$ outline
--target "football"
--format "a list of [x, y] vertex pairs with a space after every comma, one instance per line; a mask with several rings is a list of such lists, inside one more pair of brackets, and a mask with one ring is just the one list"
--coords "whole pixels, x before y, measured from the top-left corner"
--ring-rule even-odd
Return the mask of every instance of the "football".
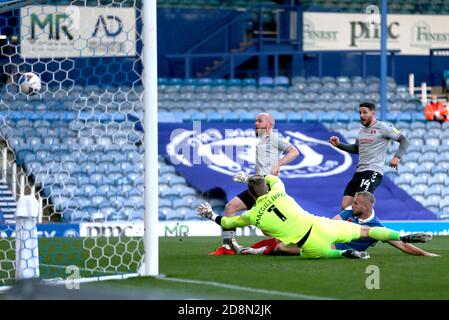
[[38, 93], [41, 89], [41, 80], [39, 76], [34, 73], [30, 72], [28, 72], [21, 75], [18, 82], [21, 92], [28, 95], [32, 95]]

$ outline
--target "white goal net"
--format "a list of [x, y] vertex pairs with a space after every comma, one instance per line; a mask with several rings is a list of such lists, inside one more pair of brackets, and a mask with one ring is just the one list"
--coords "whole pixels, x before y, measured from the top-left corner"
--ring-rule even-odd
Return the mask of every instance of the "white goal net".
[[[80, 1], [42, 1], [38, 4], [17, 7], [7, 11], [4, 6], [0, 16], [0, 139], [1, 157], [0, 208], [3, 219], [0, 223], [0, 284], [6, 284], [16, 277], [18, 250], [15, 239], [19, 232], [14, 213], [20, 196], [31, 195], [37, 200], [37, 229], [21, 231], [29, 237], [38, 239], [38, 251], [29, 252], [30, 259], [38, 253], [40, 278], [67, 278], [71, 273], [67, 271], [77, 269], [82, 277], [136, 273], [144, 254], [144, 197], [143, 68], [142, 1], [123, 0], [101, 1], [84, 0]], [[26, 72], [36, 73], [42, 81], [42, 89], [35, 95], [23, 94], [17, 80]]]

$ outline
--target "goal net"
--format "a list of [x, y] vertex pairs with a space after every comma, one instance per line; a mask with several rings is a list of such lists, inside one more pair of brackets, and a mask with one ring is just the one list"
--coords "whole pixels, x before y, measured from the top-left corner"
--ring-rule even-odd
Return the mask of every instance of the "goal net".
[[[15, 6], [7, 8], [4, 1], [0, 1], [0, 144], [1, 150], [0, 219], [0, 285], [7, 284], [16, 278], [17, 260], [21, 250], [29, 250], [22, 259], [38, 259], [39, 267], [35, 276], [46, 279], [136, 274], [144, 256], [144, 206], [143, 71], [143, 9], [141, 1], [123, 0], [83, 0], [79, 1], [37, 1], [35, 5], [17, 6], [22, 1], [13, 1]], [[30, 195], [35, 198], [37, 205], [37, 227], [19, 227], [15, 214], [19, 198]], [[36, 94], [29, 96], [21, 92], [17, 79], [27, 71], [39, 75], [43, 88]], [[35, 240], [39, 247], [31, 251], [28, 242], [22, 242], [20, 249], [16, 240], [20, 232], [23, 241]]]

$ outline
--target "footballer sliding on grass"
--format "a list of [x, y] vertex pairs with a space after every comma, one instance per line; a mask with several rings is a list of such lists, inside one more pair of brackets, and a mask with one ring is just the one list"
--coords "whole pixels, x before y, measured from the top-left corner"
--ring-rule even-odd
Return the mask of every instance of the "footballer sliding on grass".
[[[229, 217], [224, 217], [214, 213], [209, 203], [200, 204], [197, 209], [199, 215], [215, 222], [226, 229], [254, 225], [267, 235], [277, 239], [287, 246], [295, 246], [299, 248], [299, 255], [303, 258], [344, 258], [369, 259], [368, 252], [349, 249], [340, 250], [331, 248], [334, 243], [347, 243], [357, 239], [368, 238], [383, 241], [395, 240], [406, 243], [431, 241], [432, 236], [424, 233], [418, 233], [402, 236], [396, 231], [381, 227], [368, 227], [345, 221], [335, 220], [313, 215], [304, 210], [294, 199], [286, 194], [285, 187], [280, 178], [272, 175], [263, 176], [255, 175], [248, 179], [248, 190], [257, 202], [250, 210], [244, 212], [241, 216]], [[239, 245], [237, 251], [242, 250]]]
[[[377, 219], [373, 208], [375, 201], [374, 195], [367, 191], [362, 191], [356, 193], [351, 206], [347, 208], [333, 218], [337, 220], [343, 220], [367, 227], [384, 227], [381, 222]], [[269, 255], [295, 255], [299, 254], [299, 248], [287, 246], [275, 238], [265, 239], [255, 243], [249, 247], [242, 247], [235, 243], [233, 245], [240, 254], [249, 254], [258, 255], [262, 254]], [[350, 249], [358, 251], [365, 251], [377, 244], [377, 240], [370, 238], [362, 238], [346, 243], [336, 243], [332, 248], [341, 250]], [[425, 251], [411, 244], [396, 240], [388, 240], [387, 243], [407, 254], [419, 256], [429, 256], [434, 257], [439, 255]]]

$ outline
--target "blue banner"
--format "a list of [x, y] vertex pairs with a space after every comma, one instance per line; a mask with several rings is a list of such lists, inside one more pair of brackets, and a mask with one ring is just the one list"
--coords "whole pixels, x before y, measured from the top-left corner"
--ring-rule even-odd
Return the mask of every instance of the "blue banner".
[[[255, 150], [258, 140], [255, 136], [254, 126], [249, 123], [203, 123], [159, 124], [159, 151], [193, 187], [204, 193], [217, 188], [221, 189], [226, 193], [228, 200], [245, 190], [245, 185], [232, 182], [232, 175], [241, 170], [254, 173]], [[359, 155], [352, 155], [332, 147], [327, 141], [332, 135], [336, 135], [344, 142], [344, 138], [338, 133], [329, 131], [320, 123], [297, 124], [293, 123], [280, 123], [275, 129], [299, 149], [300, 155], [296, 160], [282, 168], [280, 175], [286, 186], [287, 193], [294, 198], [306, 210], [316, 215], [332, 217], [339, 213], [344, 189], [356, 170]], [[376, 200], [375, 210], [379, 219], [396, 220], [423, 220], [436, 219], [435, 215], [424, 207], [385, 176], [375, 192]]]
[[[80, 237], [80, 231], [79, 224], [67, 224], [51, 223], [49, 224], [37, 224], [37, 234], [39, 238], [71, 237]], [[0, 224], [0, 238], [13, 237], [15, 236], [15, 224]]]

